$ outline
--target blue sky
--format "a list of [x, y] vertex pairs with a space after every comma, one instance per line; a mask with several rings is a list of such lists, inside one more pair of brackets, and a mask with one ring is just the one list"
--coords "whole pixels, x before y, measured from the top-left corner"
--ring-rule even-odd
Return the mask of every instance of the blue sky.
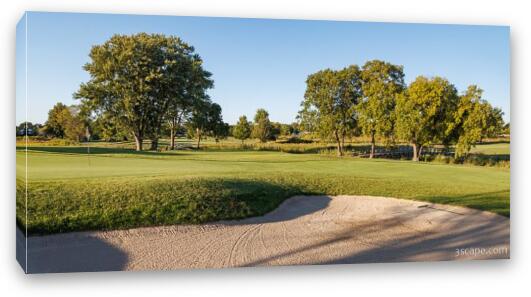
[[484, 98], [504, 111], [506, 122], [510, 116], [510, 62], [509, 27], [496, 26], [443, 25], [387, 23], [254, 19], [96, 14], [49, 13], [29, 12], [17, 27], [17, 122], [23, 121], [26, 115], [25, 104], [24, 67], [26, 43], [24, 35], [27, 28], [27, 92], [28, 98], [27, 120], [34, 122], [45, 123], [48, 110], [58, 101], [68, 104], [76, 103], [72, 96], [81, 83], [90, 79], [81, 67], [88, 61], [88, 54], [92, 45], [103, 43], [114, 34], [131, 34], [141, 32], [177, 35], [193, 46], [203, 59], [205, 69], [213, 73], [215, 86], [209, 93], [213, 101], [222, 105], [224, 121], [235, 123], [240, 115], [244, 114], [252, 118], [257, 108], [264, 108], [269, 111], [271, 120], [289, 123], [294, 121], [304, 94], [306, 76], [323, 68], [339, 69], [351, 64], [361, 65], [370, 59], [380, 59], [403, 65], [408, 83], [419, 75], [447, 77], [462, 92], [469, 84], [478, 84], [484, 91]]

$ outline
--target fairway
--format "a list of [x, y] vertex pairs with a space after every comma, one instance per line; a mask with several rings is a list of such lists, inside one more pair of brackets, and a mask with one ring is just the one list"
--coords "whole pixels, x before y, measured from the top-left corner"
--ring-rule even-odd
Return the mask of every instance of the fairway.
[[487, 155], [510, 155], [510, 143], [501, 142], [499, 143], [492, 143], [477, 145], [471, 149], [470, 153], [479, 153]]
[[[88, 155], [86, 147], [28, 147], [28, 218], [29, 233], [47, 233], [99, 229], [116, 229], [143, 226], [185, 223], [201, 223], [221, 219], [234, 219], [264, 214], [272, 210], [289, 197], [300, 194], [353, 195], [384, 196], [466, 206], [509, 216], [510, 169], [402, 161], [331, 157], [314, 154], [291, 154], [279, 152], [247, 151], [196, 151], [190, 150], [166, 152], [135, 152], [131, 150], [91, 147]], [[17, 193], [18, 223], [24, 225], [24, 198], [25, 152], [23, 148], [17, 148]]]

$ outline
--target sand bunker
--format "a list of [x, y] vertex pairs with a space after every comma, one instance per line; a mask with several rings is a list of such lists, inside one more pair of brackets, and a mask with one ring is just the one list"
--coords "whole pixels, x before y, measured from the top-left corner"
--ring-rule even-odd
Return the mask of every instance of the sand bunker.
[[[495, 214], [465, 208], [390, 198], [359, 196], [298, 196], [287, 200], [276, 210], [262, 217], [198, 225], [184, 225], [101, 232], [81, 232], [28, 238], [28, 272], [55, 272], [78, 271], [211, 268], [274, 265], [317, 264], [450, 260], [509, 258], [509, 219]], [[24, 262], [23, 237], [21, 232], [17, 230], [17, 249], [19, 261]]]

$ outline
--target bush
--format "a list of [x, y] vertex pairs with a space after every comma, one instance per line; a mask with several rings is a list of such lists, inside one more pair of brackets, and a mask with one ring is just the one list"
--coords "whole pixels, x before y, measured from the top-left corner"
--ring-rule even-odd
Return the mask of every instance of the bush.
[[502, 168], [510, 168], [510, 161], [504, 157], [500, 156], [491, 156], [480, 154], [469, 154], [468, 156], [455, 158], [456, 157], [445, 155], [436, 155], [431, 158], [430, 162], [449, 164], [461, 164], [477, 166], [499, 167]]
[[314, 143], [314, 141], [309, 139], [305, 139], [297, 137], [291, 137], [287, 139], [282, 141], [279, 141], [279, 143], [296, 144], [309, 144]]
[[27, 143], [25, 138], [26, 137], [17, 137], [16, 141], [16, 145], [19, 146], [26, 146], [26, 142], [28, 146], [34, 146], [32, 145], [41, 146], [67, 146], [76, 145], [80, 143], [72, 140], [57, 138], [49, 138], [41, 136], [31, 136], [27, 138]]
[[440, 154], [433, 156], [432, 162], [441, 163], [447, 164], [454, 163], [454, 158], [451, 156], [444, 155]]
[[495, 156], [497, 155], [492, 156], [481, 154], [471, 154], [464, 158], [462, 161], [463, 164], [482, 166], [496, 167], [509, 168], [510, 166], [510, 161], [507, 157], [501, 156]]

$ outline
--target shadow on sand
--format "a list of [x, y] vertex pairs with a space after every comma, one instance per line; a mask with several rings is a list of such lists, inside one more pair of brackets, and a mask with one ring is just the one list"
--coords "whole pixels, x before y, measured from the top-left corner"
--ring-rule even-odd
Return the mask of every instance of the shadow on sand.
[[[510, 230], [509, 219], [498, 215], [488, 214], [492, 219], [476, 221], [477, 217], [428, 204], [420, 206], [416, 210], [398, 217], [393, 217], [346, 226], [341, 232], [333, 234], [324, 240], [248, 262], [239, 267], [262, 266], [296, 257], [300, 257], [305, 254], [321, 253], [342, 245], [347, 245], [355, 241], [362, 241], [380, 237], [383, 231], [405, 225], [427, 211], [442, 211], [454, 214], [456, 218], [445, 224], [444, 232], [440, 230], [420, 231], [400, 235], [397, 231], [397, 236], [381, 241], [362, 251], [354, 252], [329, 260], [301, 264], [345, 264], [407, 262], [416, 261], [438, 261], [459, 260], [458, 249], [470, 249], [478, 254], [461, 255], [463, 259], [509, 259]], [[401, 209], [389, 209], [388, 213], [400, 213]]]
[[[17, 228], [16, 233], [16, 240], [17, 244], [16, 248], [17, 260], [25, 272], [30, 274], [37, 273], [91, 272], [102, 271], [115, 271], [124, 270], [128, 260], [128, 255], [119, 249], [100, 239], [87, 233], [64, 234], [45, 236], [28, 237], [27, 244], [27, 268], [26, 265], [26, 238], [21, 230]], [[72, 236], [77, 237], [73, 240]]]

